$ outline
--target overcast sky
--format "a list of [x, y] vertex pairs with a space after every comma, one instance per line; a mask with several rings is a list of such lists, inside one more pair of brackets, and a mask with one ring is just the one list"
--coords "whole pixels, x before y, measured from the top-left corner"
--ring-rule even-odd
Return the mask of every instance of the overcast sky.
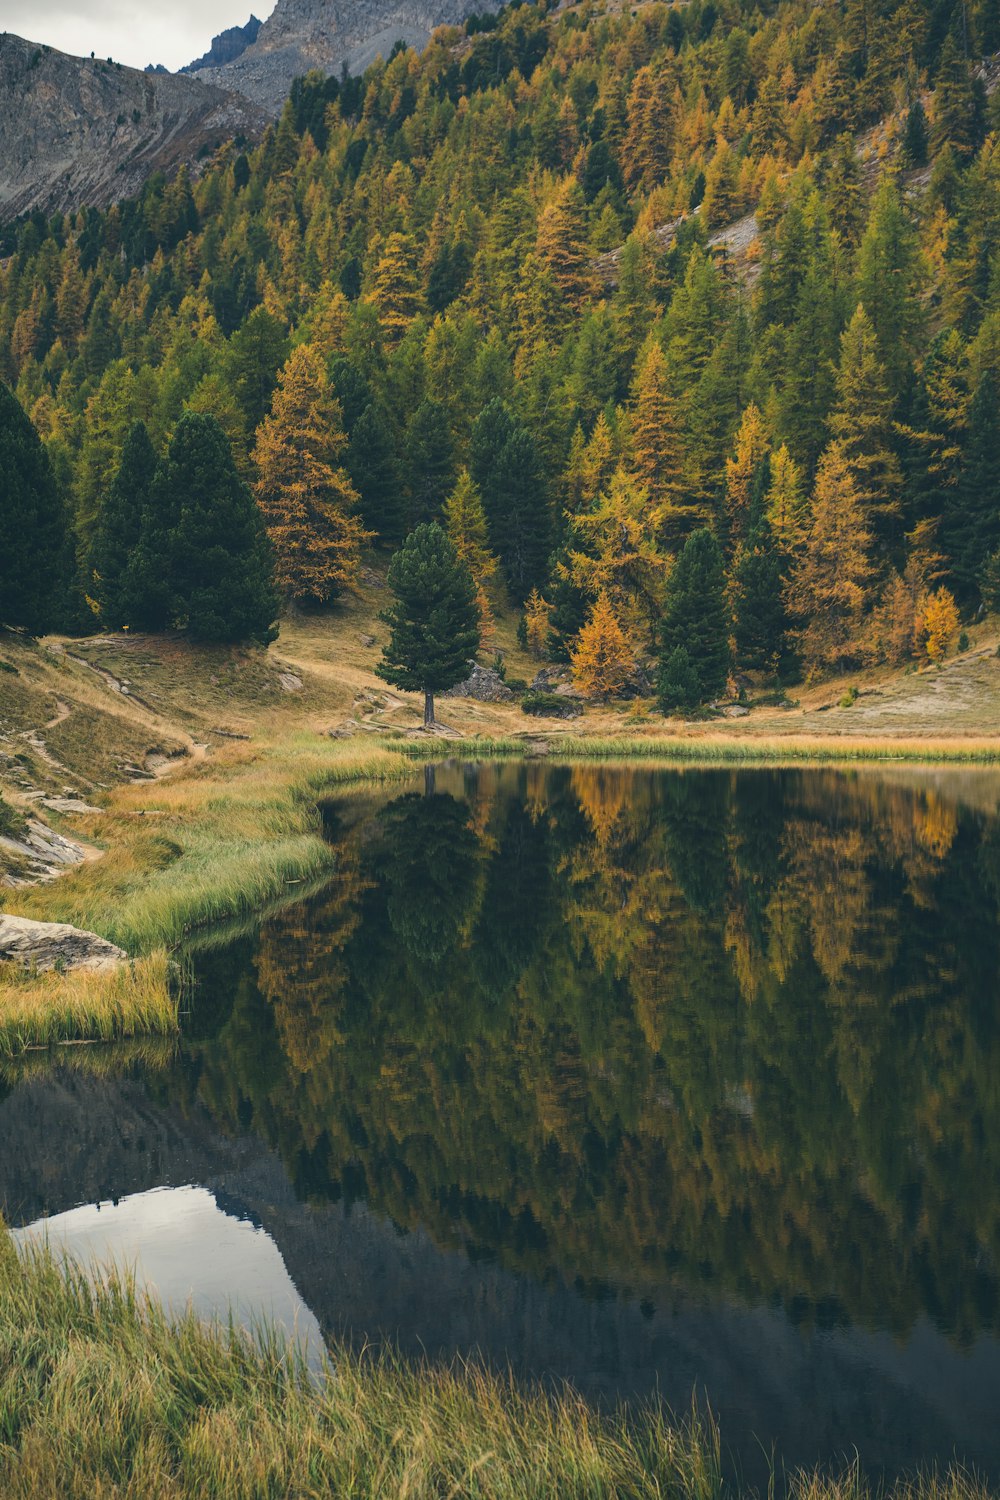
[[252, 12], [263, 21], [273, 8], [273, 0], [164, 0], [152, 5], [142, 0], [0, 0], [0, 28], [75, 55], [107, 57], [141, 69], [148, 63], [162, 63], [173, 71], [207, 51], [213, 35], [229, 26], [245, 23]]

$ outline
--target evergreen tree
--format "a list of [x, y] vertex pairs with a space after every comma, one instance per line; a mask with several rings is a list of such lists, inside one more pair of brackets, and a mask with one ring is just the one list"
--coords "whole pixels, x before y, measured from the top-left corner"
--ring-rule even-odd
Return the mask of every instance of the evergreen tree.
[[902, 152], [908, 168], [917, 168], [926, 165], [928, 158], [929, 139], [926, 116], [921, 100], [918, 97], [908, 111], [902, 144]]
[[288, 342], [285, 330], [279, 319], [263, 306], [257, 306], [243, 325], [230, 339], [223, 362], [225, 374], [236, 400], [244, 414], [248, 431], [252, 433], [266, 414], [281, 369], [288, 355]]
[[282, 371], [269, 415], [259, 427], [253, 458], [258, 477], [255, 490], [274, 553], [275, 583], [284, 597], [297, 605], [326, 605], [357, 580], [362, 545], [370, 539], [357, 517], [358, 497], [341, 463], [346, 443], [339, 403], [330, 390], [325, 364], [315, 347], [303, 343], [294, 350]]
[[874, 330], [865, 308], [859, 304], [842, 338], [840, 363], [837, 374], [837, 403], [829, 424], [841, 458], [849, 466], [858, 502], [862, 505], [869, 524], [878, 528], [885, 540], [898, 540], [898, 517], [902, 475], [892, 443], [893, 400], [877, 352]]
[[345, 459], [345, 467], [360, 498], [361, 514], [364, 525], [386, 543], [396, 543], [401, 539], [405, 522], [401, 475], [396, 457], [397, 445], [390, 423], [381, 404], [372, 402], [361, 410], [352, 427], [349, 446]]
[[663, 712], [668, 715], [678, 709], [696, 708], [702, 700], [702, 691], [699, 676], [686, 648], [676, 645], [662, 665], [658, 681], [658, 701]]
[[129, 626], [143, 628], [162, 628], [164, 621], [158, 616], [156, 600], [145, 586], [137, 588], [132, 562], [149, 521], [150, 492], [157, 465], [157, 458], [144, 423], [134, 423], [126, 439], [119, 466], [98, 514], [89, 558], [90, 588], [99, 607], [102, 623], [113, 629]]
[[544, 583], [551, 540], [550, 509], [541, 479], [536, 446], [529, 433], [516, 421], [506, 404], [497, 398], [486, 407], [473, 425], [470, 446], [470, 471], [482, 497], [492, 549], [499, 555], [506, 580], [516, 600], [524, 601], [531, 589]]
[[404, 471], [408, 496], [408, 514], [411, 526], [439, 518], [446, 498], [455, 483], [454, 445], [447, 410], [442, 403], [431, 398], [425, 398], [414, 411], [407, 428], [404, 446]]
[[408, 536], [389, 564], [388, 585], [396, 598], [381, 618], [390, 628], [390, 639], [375, 672], [385, 680], [405, 690], [425, 693], [424, 725], [434, 725], [434, 694], [452, 687], [463, 678], [479, 647], [479, 616], [473, 579], [467, 567], [460, 561], [452, 543], [436, 523], [424, 523]]
[[273, 560], [259, 508], [238, 474], [227, 441], [217, 422], [209, 415], [190, 413], [183, 415], [152, 483], [149, 509], [150, 519], [138, 547], [137, 586], [142, 579], [166, 581], [169, 623], [201, 641], [231, 642], [253, 640], [265, 643], [274, 638], [278, 601], [273, 582]]
[[68, 565], [66, 517], [49, 459], [34, 427], [12, 391], [0, 383], [0, 623], [40, 634], [55, 627], [58, 619], [60, 595], [67, 582]]
[[952, 574], [959, 597], [965, 606], [975, 604], [979, 589], [979, 578], [986, 560], [1000, 547], [1000, 393], [996, 377], [988, 368], [979, 379], [971, 404], [958, 484], [946, 493], [944, 536], [952, 561]]
[[631, 446], [631, 468], [638, 482], [646, 489], [653, 514], [655, 531], [666, 549], [676, 551], [690, 531], [704, 517], [698, 504], [690, 502], [684, 476], [683, 422], [678, 399], [660, 345], [651, 343], [633, 386], [633, 402], [629, 419]]
[[788, 622], [782, 592], [783, 561], [765, 512], [765, 498], [770, 488], [770, 464], [765, 460], [760, 466], [751, 503], [749, 528], [745, 539], [738, 548], [734, 561], [731, 584], [733, 623], [737, 665], [747, 669], [769, 672], [775, 671], [782, 652]]
[[707, 528], [700, 528], [688, 538], [668, 579], [663, 617], [660, 628], [661, 704], [666, 708], [677, 706], [664, 697], [665, 675], [678, 646], [686, 650], [690, 665], [697, 678], [699, 703], [720, 695], [726, 687], [730, 662], [729, 636], [730, 625], [725, 596], [725, 577], [722, 553], [714, 533]]

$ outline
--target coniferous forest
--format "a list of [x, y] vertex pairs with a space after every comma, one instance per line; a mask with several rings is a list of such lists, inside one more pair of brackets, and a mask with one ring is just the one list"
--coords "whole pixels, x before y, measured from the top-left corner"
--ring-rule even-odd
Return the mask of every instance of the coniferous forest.
[[835, 5], [694, 2], [620, 9], [519, 4], [437, 32], [422, 56], [400, 46], [360, 77], [303, 77], [260, 144], [229, 143], [196, 176], [152, 177], [138, 200], [7, 226], [0, 278], [0, 374], [9, 387], [0, 411], [6, 482], [0, 573], [5, 622], [30, 628], [178, 627], [203, 640], [268, 639], [282, 606], [322, 607], [352, 587], [366, 557], [388, 557], [419, 524], [440, 523], [469, 575], [485, 644], [497, 607], [523, 609], [522, 634], [541, 656], [574, 663], [578, 684], [593, 697], [612, 696], [656, 656], [661, 705], [670, 710], [717, 697], [735, 670], [812, 678], [865, 664], [942, 660], [964, 623], [1000, 600], [1000, 275], [995, 250], [1000, 203], [1000, 110], [989, 86], [1000, 21], [989, 0], [851, 0]]

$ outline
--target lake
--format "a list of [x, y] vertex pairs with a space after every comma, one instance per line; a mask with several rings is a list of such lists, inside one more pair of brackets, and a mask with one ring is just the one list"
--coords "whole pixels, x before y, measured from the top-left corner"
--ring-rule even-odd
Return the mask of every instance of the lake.
[[396, 1342], [407, 1354], [474, 1355], [540, 1378], [568, 1378], [596, 1402], [661, 1396], [679, 1412], [706, 1403], [719, 1418], [729, 1471], [761, 1484], [772, 1452], [782, 1465], [840, 1464], [857, 1453], [873, 1476], [957, 1458], [1000, 1480], [1000, 823], [995, 772], [910, 770], [648, 770], [538, 762], [428, 767], [410, 786], [338, 799], [322, 809], [338, 867], [326, 884], [244, 928], [203, 937], [188, 957], [194, 979], [180, 1043], [68, 1049], [60, 1066], [36, 1054], [5, 1068], [0, 1085], [0, 1206], [22, 1240], [44, 1231], [76, 1254], [127, 1261], [172, 1304], [274, 1318], [318, 1352], [324, 1337]]

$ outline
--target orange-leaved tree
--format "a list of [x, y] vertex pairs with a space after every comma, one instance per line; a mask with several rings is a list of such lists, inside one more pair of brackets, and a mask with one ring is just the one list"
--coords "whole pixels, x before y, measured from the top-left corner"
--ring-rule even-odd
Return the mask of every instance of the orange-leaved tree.
[[586, 623], [578, 634], [571, 656], [574, 682], [580, 691], [589, 698], [606, 699], [619, 694], [628, 682], [634, 667], [634, 653], [625, 631], [621, 627], [606, 591], [602, 591], [595, 602]]
[[356, 580], [362, 547], [371, 537], [355, 513], [360, 500], [340, 462], [346, 443], [340, 404], [331, 391], [323, 359], [314, 345], [302, 344], [293, 351], [281, 372], [271, 411], [258, 429], [253, 459], [258, 474], [255, 491], [275, 554], [275, 579], [285, 598], [295, 603], [317, 605], [328, 603]]

